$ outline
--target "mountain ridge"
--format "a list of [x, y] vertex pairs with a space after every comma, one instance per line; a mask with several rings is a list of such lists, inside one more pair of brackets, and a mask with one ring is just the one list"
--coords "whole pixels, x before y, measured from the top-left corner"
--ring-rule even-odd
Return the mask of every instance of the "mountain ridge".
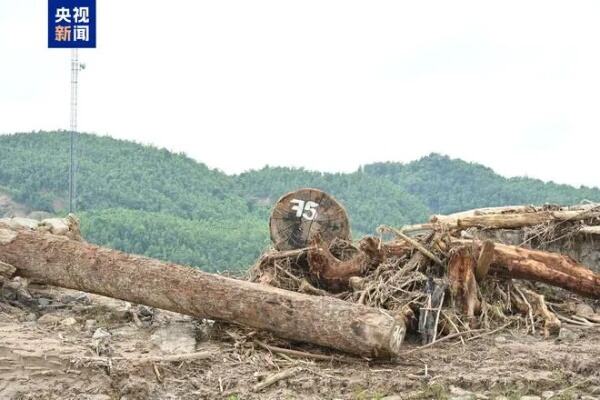
[[[600, 189], [584, 187], [577, 188], [529, 178], [504, 178], [485, 166], [434, 153], [409, 163], [387, 162], [367, 164], [350, 173], [325, 173], [298, 168], [267, 167], [230, 176], [182, 154], [153, 146], [104, 136], [81, 134], [80, 139], [80, 161], [78, 175], [78, 201], [84, 235], [92, 242], [180, 263], [194, 265], [208, 270], [239, 269], [250, 265], [268, 244], [268, 216], [273, 203], [284, 193], [302, 187], [315, 187], [329, 192], [347, 208], [355, 237], [372, 233], [379, 224], [399, 225], [422, 222], [432, 213], [447, 213], [472, 208], [510, 204], [553, 203], [571, 204], [586, 200], [600, 201]], [[9, 194], [17, 202], [31, 209], [64, 214], [67, 196], [68, 168], [68, 132], [59, 131], [0, 135], [0, 192]]]

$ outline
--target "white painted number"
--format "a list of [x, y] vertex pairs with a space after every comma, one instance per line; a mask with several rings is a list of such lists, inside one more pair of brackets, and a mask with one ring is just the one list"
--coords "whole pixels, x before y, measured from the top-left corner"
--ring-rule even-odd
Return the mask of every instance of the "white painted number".
[[307, 201], [296, 199], [292, 199], [290, 202], [294, 205], [290, 208], [296, 211], [296, 215], [299, 219], [301, 217], [308, 220], [312, 220], [317, 216], [317, 211], [318, 203], [311, 201]]

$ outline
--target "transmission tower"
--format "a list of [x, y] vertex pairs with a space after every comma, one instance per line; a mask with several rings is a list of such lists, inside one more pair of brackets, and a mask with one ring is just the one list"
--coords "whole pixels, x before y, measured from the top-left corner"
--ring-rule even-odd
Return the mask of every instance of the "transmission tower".
[[77, 183], [76, 176], [78, 169], [78, 155], [79, 135], [77, 131], [77, 118], [78, 96], [78, 79], [79, 71], [85, 69], [85, 64], [79, 62], [77, 48], [73, 48], [71, 51], [71, 75], [70, 116], [70, 148], [69, 155], [70, 159], [69, 168], [69, 212], [72, 213], [76, 212], [77, 188]]

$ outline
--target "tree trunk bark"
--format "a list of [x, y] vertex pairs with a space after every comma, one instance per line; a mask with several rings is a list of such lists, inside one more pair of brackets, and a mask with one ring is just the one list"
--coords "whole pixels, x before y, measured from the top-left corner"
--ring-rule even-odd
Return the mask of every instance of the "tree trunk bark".
[[595, 235], [600, 235], [600, 226], [585, 226], [581, 228], [579, 232], [586, 234]]
[[194, 269], [96, 246], [47, 233], [22, 230], [16, 231], [0, 226], [0, 261], [15, 266], [17, 275], [47, 284], [89, 292], [203, 318], [218, 319], [269, 331], [283, 338], [312, 343], [364, 356], [386, 356], [398, 354], [405, 331], [403, 320], [373, 308], [353, 304], [332, 298], [311, 296], [253, 283], [202, 272]]
[[507, 212], [486, 213], [484, 208], [480, 214], [480, 210], [473, 210], [448, 216], [435, 215], [432, 219], [431, 223], [442, 223], [447, 225], [451, 228], [459, 228], [463, 229], [474, 227], [494, 229], [514, 229], [537, 225], [553, 221], [577, 221], [590, 219], [600, 217], [600, 211], [597, 204], [593, 206], [588, 206], [573, 210], [548, 210], [530, 211], [530, 209], [513, 207]]
[[[600, 275], [595, 273], [590, 269], [567, 256], [561, 254], [523, 248], [495, 243], [493, 258], [489, 272], [514, 278], [542, 282], [554, 286], [560, 287], [587, 297], [600, 299]], [[483, 245], [481, 241], [457, 240], [452, 241], [454, 245], [466, 245], [470, 244], [480, 251]]]
[[488, 273], [491, 264], [493, 260], [495, 243], [487, 239], [482, 245], [477, 262], [475, 274], [477, 281], [482, 281]]
[[508, 214], [494, 214], [474, 216], [458, 219], [457, 224], [459, 228], [478, 227], [484, 228], [507, 229], [511, 229], [537, 225], [552, 221], [573, 221], [594, 218], [600, 216], [600, 212], [582, 211], [539, 211], [541, 212]]
[[475, 276], [475, 272], [477, 261], [470, 248], [465, 246], [454, 250], [448, 262], [448, 276], [449, 286], [452, 297], [453, 303], [458, 306], [464, 314], [473, 319], [475, 314], [479, 312], [481, 305], [478, 299], [478, 288]]

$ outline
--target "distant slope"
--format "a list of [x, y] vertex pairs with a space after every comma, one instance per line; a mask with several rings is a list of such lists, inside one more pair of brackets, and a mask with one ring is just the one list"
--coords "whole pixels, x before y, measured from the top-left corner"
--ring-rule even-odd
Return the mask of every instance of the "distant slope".
[[[600, 190], [552, 184], [526, 178], [505, 179], [486, 167], [434, 154], [411, 163], [374, 163], [349, 174], [326, 174], [300, 169], [267, 167], [231, 177], [183, 155], [131, 142], [85, 134], [81, 136], [81, 152], [78, 178], [79, 208], [85, 237], [96, 243], [210, 270], [239, 269], [248, 266], [268, 244], [268, 215], [273, 204], [284, 193], [302, 187], [320, 188], [332, 194], [347, 208], [355, 237], [372, 232], [380, 224], [400, 225], [422, 221], [432, 212], [446, 213], [475, 207], [527, 203], [575, 203], [584, 199], [600, 201]], [[0, 193], [6, 201], [16, 201], [26, 209], [65, 213], [67, 204], [68, 136], [67, 132], [39, 132], [0, 136]]]
[[436, 213], [448, 213], [480, 207], [520, 204], [541, 204], [546, 203], [573, 204], [585, 200], [600, 201], [600, 189], [584, 187], [578, 188], [529, 178], [505, 178], [497, 174], [491, 169], [476, 163], [471, 163], [437, 154], [433, 154], [407, 164], [391, 162], [369, 164], [364, 167], [364, 172], [372, 176], [389, 179], [425, 203], [429, 209]]
[[[82, 214], [83, 233], [90, 241], [130, 252], [140, 253], [211, 269], [238, 269], [246, 266], [266, 246], [267, 225], [249, 210], [246, 200], [235, 193], [233, 179], [219, 171], [210, 169], [184, 155], [125, 141], [91, 135], [81, 135], [80, 142], [81, 156], [78, 176], [79, 210]], [[66, 132], [35, 133], [0, 136], [0, 186], [18, 202], [37, 210], [65, 213], [67, 209], [68, 136]]]

